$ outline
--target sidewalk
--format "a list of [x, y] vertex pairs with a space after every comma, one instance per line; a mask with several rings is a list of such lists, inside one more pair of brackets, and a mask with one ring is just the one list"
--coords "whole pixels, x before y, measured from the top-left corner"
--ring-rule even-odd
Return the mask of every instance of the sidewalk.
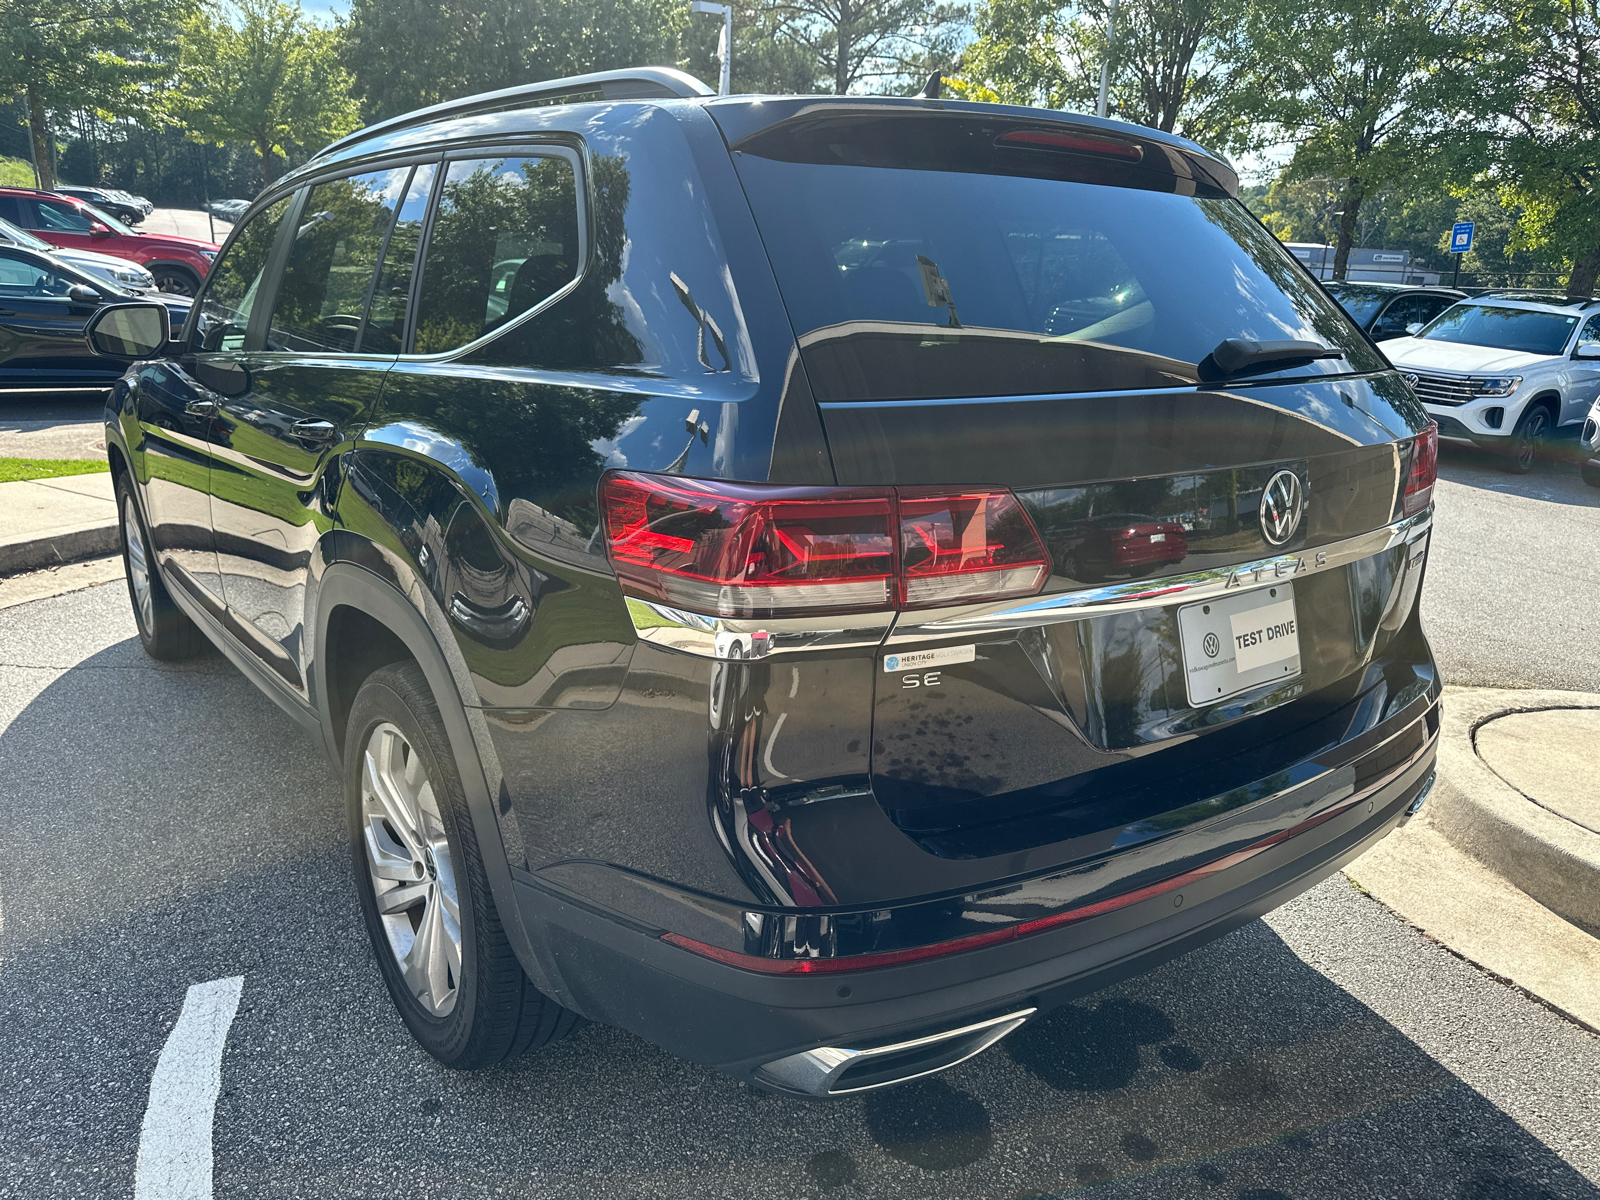
[[1600, 694], [1446, 687], [1441, 727], [1438, 784], [1420, 815], [1346, 868], [1351, 880], [1444, 945], [1590, 1027], [1600, 1031], [1600, 909], [1600, 779], [1596, 770], [1600, 733]]
[[107, 472], [0, 484], [0, 578], [117, 553], [119, 544], [112, 476]]

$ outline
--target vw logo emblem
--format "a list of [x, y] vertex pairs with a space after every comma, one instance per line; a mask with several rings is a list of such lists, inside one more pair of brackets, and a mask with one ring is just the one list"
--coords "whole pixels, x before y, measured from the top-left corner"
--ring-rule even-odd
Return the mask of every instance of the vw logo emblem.
[[1260, 527], [1268, 543], [1280, 547], [1293, 537], [1302, 519], [1304, 503], [1303, 489], [1299, 476], [1286, 468], [1275, 473], [1264, 488], [1259, 510]]
[[1420, 381], [1420, 376], [1415, 373], [1404, 373], [1402, 377], [1412, 388], [1416, 387]]
[[1202, 643], [1203, 649], [1206, 655], [1211, 658], [1216, 658], [1220, 652], [1220, 641], [1215, 633], [1207, 633], [1204, 638]]

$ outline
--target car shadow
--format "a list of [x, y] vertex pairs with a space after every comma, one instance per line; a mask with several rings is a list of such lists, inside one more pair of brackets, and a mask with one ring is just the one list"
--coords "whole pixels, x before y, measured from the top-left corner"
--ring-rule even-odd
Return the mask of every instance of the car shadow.
[[[131, 638], [96, 653], [43, 686], [23, 668], [0, 669], [0, 849], [0, 1030], [0, 1195], [126, 1195], [152, 1066], [191, 983], [243, 974], [243, 1001], [228, 1038], [213, 1137], [217, 1196], [544, 1196], [1013, 1198], [1057, 1196], [1092, 1187], [1096, 1196], [1306, 1200], [1316, 1197], [1446, 1197], [1460, 1200], [1600, 1198], [1599, 1188], [1403, 1032], [1303, 960], [1263, 922], [1036, 1020], [994, 1050], [938, 1077], [830, 1104], [809, 1104], [759, 1092], [612, 1028], [588, 1025], [564, 1041], [485, 1073], [449, 1072], [419, 1051], [388, 1001], [359, 916], [336, 774], [309, 739], [218, 656], [174, 667], [146, 661]], [[1528, 1021], [1560, 1020], [1528, 1003]]]
[[1527, 475], [1515, 475], [1504, 468], [1502, 455], [1470, 443], [1442, 440], [1440, 444], [1439, 475], [1443, 480], [1489, 491], [1563, 504], [1600, 508], [1600, 489], [1586, 485], [1581, 478], [1576, 437], [1572, 436], [1552, 442]]

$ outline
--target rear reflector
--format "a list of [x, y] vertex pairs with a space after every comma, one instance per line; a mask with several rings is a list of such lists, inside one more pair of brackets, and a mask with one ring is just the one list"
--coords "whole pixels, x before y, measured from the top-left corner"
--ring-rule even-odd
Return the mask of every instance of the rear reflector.
[[996, 145], [1003, 147], [1031, 148], [1103, 155], [1133, 162], [1142, 161], [1143, 149], [1137, 145], [1110, 139], [1040, 130], [1016, 130], [1002, 135], [996, 141]]
[[1425, 509], [1431, 501], [1433, 491], [1437, 478], [1438, 446], [1438, 424], [1431, 421], [1424, 431], [1411, 440], [1409, 464], [1404, 492], [1403, 515], [1410, 516]]
[[625, 593], [702, 614], [748, 619], [937, 606], [1029, 595], [1039, 591], [1049, 574], [1049, 558], [1025, 511], [1008, 490], [834, 489], [754, 485], [619, 472], [608, 475], [602, 485], [602, 509], [611, 560]]

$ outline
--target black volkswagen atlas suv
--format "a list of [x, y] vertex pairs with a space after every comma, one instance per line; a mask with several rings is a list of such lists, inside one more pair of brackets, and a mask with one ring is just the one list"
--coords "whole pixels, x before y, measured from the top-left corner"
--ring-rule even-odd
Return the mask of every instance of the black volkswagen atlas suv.
[[271, 186], [239, 221], [180, 332], [157, 306], [112, 305], [87, 333], [98, 352], [131, 362], [105, 413], [133, 605], [145, 649], [163, 659], [213, 644], [320, 742], [344, 774], [356, 891], [384, 979], [415, 1038], [446, 1065], [479, 1068], [560, 1036], [580, 1017], [616, 1025], [757, 1085], [803, 1098], [852, 1093], [928, 1074], [971, 1056], [1045, 1010], [1219, 936], [1305, 890], [1384, 836], [1422, 803], [1433, 781], [1440, 686], [1418, 614], [1436, 471], [1436, 429], [1382, 354], [1238, 201], [1235, 171], [1197, 145], [1150, 129], [1056, 112], [924, 98], [718, 97], [678, 71], [646, 69], [557, 81], [448, 103], [364, 129]]

